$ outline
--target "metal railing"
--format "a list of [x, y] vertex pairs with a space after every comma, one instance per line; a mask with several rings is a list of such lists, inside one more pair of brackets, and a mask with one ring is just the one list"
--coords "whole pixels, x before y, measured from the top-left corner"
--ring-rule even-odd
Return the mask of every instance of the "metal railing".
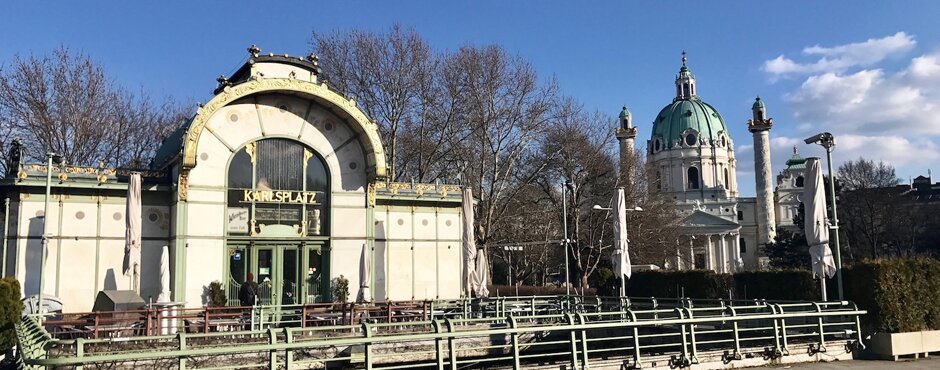
[[[563, 300], [567, 306], [553, 306], [552, 299], [517, 297], [475, 302], [444, 301], [421, 307], [422, 315], [399, 321], [378, 315], [356, 316], [362, 323], [304, 327], [281, 321], [282, 328], [260, 325], [252, 330], [188, 333], [134, 337], [91, 339], [54, 339], [34, 317], [27, 318], [16, 328], [25, 366], [78, 366], [106, 363], [149, 364], [155, 367], [220, 369], [236, 367], [290, 368], [294, 366], [321, 367], [339, 365], [370, 369], [401, 369], [417, 367], [435, 367], [439, 369], [489, 365], [519, 368], [530, 362], [563, 364], [579, 369], [589, 367], [590, 363], [615, 358], [639, 367], [645, 357], [663, 353], [672, 354], [671, 365], [686, 366], [697, 362], [704, 351], [722, 351], [727, 362], [741, 360], [744, 348], [766, 348], [765, 358], [786, 356], [794, 345], [808, 345], [814, 352], [825, 352], [833, 340], [861, 345], [859, 316], [865, 314], [850, 302], [826, 302], [702, 301], [680, 300], [665, 303], [654, 299], [601, 299]], [[615, 304], [632, 307], [624, 310], [596, 310]], [[477, 315], [484, 312], [502, 313], [506, 316]], [[564, 311], [568, 312], [542, 313], [553, 310]]]

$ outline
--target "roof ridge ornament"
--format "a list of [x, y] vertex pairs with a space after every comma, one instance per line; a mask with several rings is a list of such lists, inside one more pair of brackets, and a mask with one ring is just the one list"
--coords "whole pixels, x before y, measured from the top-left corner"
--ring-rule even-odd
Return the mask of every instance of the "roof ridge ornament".
[[681, 57], [682, 63], [682, 64], [685, 68], [687, 62], [687, 58], [686, 56], [687, 54], [685, 50], [683, 50], [681, 54], [682, 54], [682, 59]]

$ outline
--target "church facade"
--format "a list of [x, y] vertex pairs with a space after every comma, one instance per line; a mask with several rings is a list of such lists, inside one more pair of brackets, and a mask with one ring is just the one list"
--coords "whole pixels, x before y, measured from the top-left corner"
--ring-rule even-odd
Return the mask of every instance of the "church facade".
[[[237, 291], [250, 273], [256, 278], [262, 304], [298, 304], [333, 300], [330, 282], [340, 277], [347, 279], [352, 300], [362, 284], [370, 287], [366, 300], [402, 300], [462, 297], [461, 186], [387, 182], [384, 150], [375, 124], [358, 109], [355, 102], [335, 92], [318, 79], [319, 68], [315, 57], [301, 58], [261, 53], [253, 47], [246, 63], [229, 78], [220, 78], [214, 96], [183, 126], [162, 143], [150, 168], [142, 171], [142, 251], [139, 294], [146, 301], [159, 296], [159, 260], [164, 245], [169, 248], [172, 299], [193, 308], [209, 304], [208, 287], [214, 281], [222, 283], [230, 303], [237, 305]], [[60, 299], [68, 312], [90, 311], [98, 290], [132, 289], [131, 279], [123, 274], [126, 193], [131, 170], [23, 163], [23, 146], [11, 150], [7, 173], [0, 185], [6, 204], [3, 274], [17, 277], [27, 297], [42, 292]], [[47, 203], [45, 192], [47, 170], [53, 174], [48, 215], [43, 211]], [[368, 281], [360, 281], [360, 269], [368, 264]], [[49, 234], [42, 235], [47, 221]]]
[[[792, 219], [801, 201], [804, 165], [805, 160], [795, 153], [778, 177], [776, 191], [772, 187], [769, 133], [773, 123], [759, 97], [752, 106], [752, 118], [745, 123], [752, 134], [756, 183], [756, 197], [740, 197], [736, 178], [737, 164], [734, 153], [734, 142], [719, 111], [700, 97], [694, 75], [688, 67], [683, 52], [682, 65], [675, 80], [675, 98], [654, 117], [645, 152], [652, 190], [673, 199], [681, 215], [681, 235], [678, 240], [674, 258], [663, 263], [678, 269], [706, 269], [727, 273], [765, 268], [768, 263], [762, 247], [773, 241], [778, 227], [793, 227]], [[633, 126], [631, 113], [624, 107], [620, 115], [620, 124], [616, 131], [622, 158], [632, 151], [638, 128]]]

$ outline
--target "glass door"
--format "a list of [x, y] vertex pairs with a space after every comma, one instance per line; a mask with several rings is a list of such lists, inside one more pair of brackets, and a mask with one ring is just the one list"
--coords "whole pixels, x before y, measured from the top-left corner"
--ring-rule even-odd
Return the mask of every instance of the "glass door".
[[255, 276], [258, 287], [258, 296], [259, 304], [264, 305], [270, 305], [276, 303], [277, 296], [275, 292], [277, 292], [276, 286], [278, 281], [274, 267], [276, 266], [275, 255], [277, 251], [277, 247], [270, 247], [266, 246], [256, 248], [255, 253], [255, 262], [253, 266]]
[[265, 245], [255, 247], [253, 262], [249, 270], [253, 272], [258, 286], [258, 299], [260, 305], [286, 305], [304, 303], [301, 299], [303, 285], [299, 283], [301, 276], [301, 251], [297, 245]]
[[308, 245], [304, 250], [304, 259], [305, 263], [303, 267], [306, 273], [304, 277], [304, 289], [305, 303], [313, 303], [329, 301], [328, 296], [323, 287], [324, 282], [322, 277], [325, 269], [322, 262], [326, 260], [322, 254], [322, 246], [318, 245]]
[[247, 248], [243, 245], [232, 245], [228, 247], [228, 268], [229, 274], [226, 289], [227, 300], [226, 304], [229, 306], [240, 306], [240, 300], [238, 295], [242, 284], [244, 283], [247, 277], [249, 257], [247, 253]]

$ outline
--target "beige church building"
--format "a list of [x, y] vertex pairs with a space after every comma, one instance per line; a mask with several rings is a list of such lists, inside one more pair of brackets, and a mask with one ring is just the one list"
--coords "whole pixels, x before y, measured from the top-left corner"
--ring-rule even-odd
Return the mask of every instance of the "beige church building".
[[[360, 285], [360, 261], [365, 249], [369, 255], [371, 300], [399, 300], [462, 297], [461, 188], [454, 185], [387, 182], [384, 150], [375, 124], [358, 109], [355, 102], [335, 92], [318, 80], [319, 68], [315, 57], [300, 58], [283, 55], [262, 55], [253, 47], [247, 62], [230, 77], [221, 79], [213, 97], [184, 125], [162, 144], [150, 169], [142, 172], [142, 254], [140, 294], [145, 301], [159, 295], [159, 259], [164, 245], [169, 246], [172, 299], [192, 307], [207, 305], [207, 287], [214, 281], [221, 282], [236, 305], [238, 287], [251, 272], [260, 286], [262, 304], [310, 303], [331, 300], [330, 280], [342, 276], [348, 279], [352, 298]], [[49, 211], [44, 215], [47, 165], [21, 162], [23, 146], [14, 145], [1, 186], [5, 202], [4, 274], [17, 277], [26, 296], [39, 294], [44, 222], [49, 222], [43, 281], [45, 295], [59, 297], [68, 312], [90, 311], [98, 290], [131, 288], [130, 278], [122, 273], [125, 238], [125, 203], [129, 170], [98, 167], [54, 166]]]
[[[752, 133], [757, 197], [740, 197], [736, 174], [737, 166], [734, 151], [734, 141], [723, 118], [715, 108], [700, 97], [697, 84], [683, 53], [682, 64], [675, 79], [675, 97], [654, 118], [645, 150], [647, 164], [652, 167], [650, 183], [653, 190], [674, 200], [682, 216], [681, 227], [682, 236], [677, 242], [675, 258], [662, 263], [676, 269], [707, 269], [727, 273], [765, 268], [769, 264], [762, 247], [773, 241], [778, 227], [793, 227], [793, 218], [801, 202], [803, 186], [804, 159], [796, 153], [786, 163], [788, 167], [777, 176], [777, 187], [773, 190], [769, 134], [774, 121], [768, 117], [764, 103], [758, 97], [751, 107], [752, 119], [742, 123]], [[622, 151], [632, 151], [638, 128], [633, 125], [631, 113], [625, 106], [620, 114], [620, 123], [615, 132]]]

